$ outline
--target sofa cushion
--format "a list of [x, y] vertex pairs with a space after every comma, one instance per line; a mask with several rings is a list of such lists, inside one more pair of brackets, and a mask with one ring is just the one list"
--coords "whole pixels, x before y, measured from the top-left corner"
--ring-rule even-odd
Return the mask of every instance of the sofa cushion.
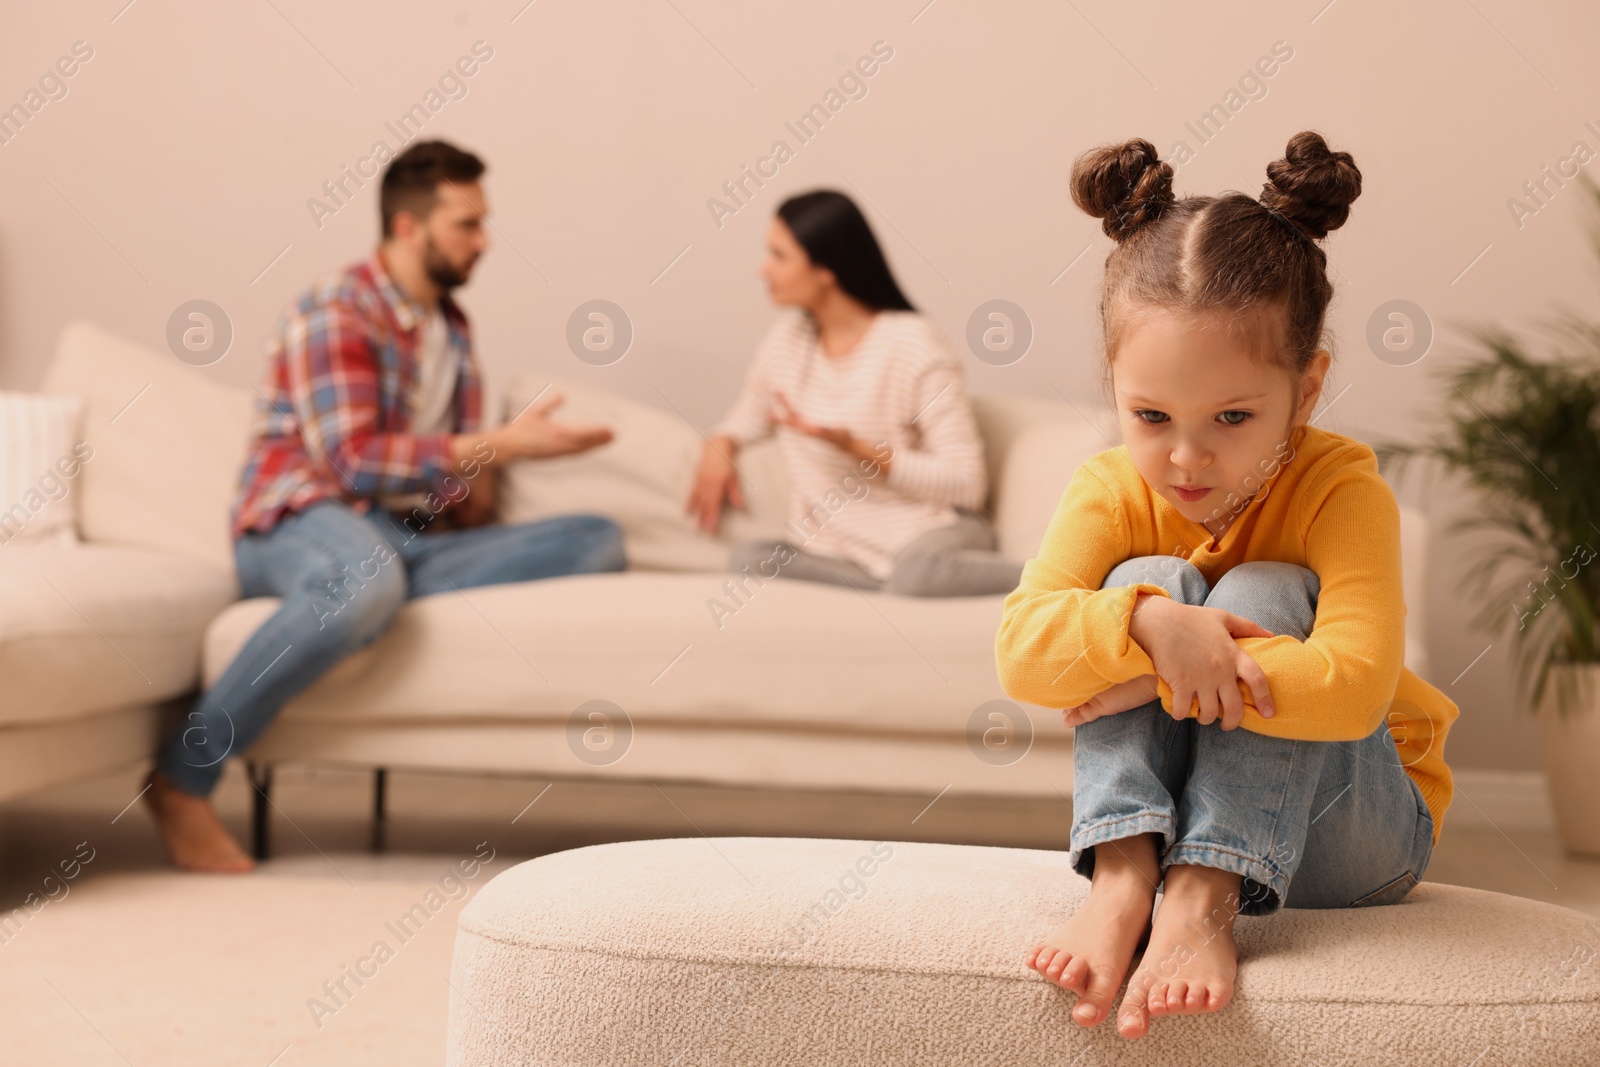
[[82, 461], [93, 453], [79, 433], [81, 401], [77, 396], [11, 392], [0, 392], [0, 544], [41, 543], [69, 544], [78, 541], [74, 516], [78, 502], [72, 483], [82, 471]]
[[1014, 559], [1027, 560], [1038, 554], [1045, 532], [1077, 467], [1092, 456], [1119, 443], [1106, 435], [1101, 424], [1074, 417], [1070, 419], [1035, 423], [1017, 433], [1011, 443], [997, 489], [994, 521], [998, 550]]
[[[776, 441], [771, 437], [743, 448], [737, 460], [747, 504], [744, 510], [729, 508], [715, 538], [701, 534], [683, 511], [705, 440], [697, 429], [669, 407], [644, 404], [612, 391], [571, 380], [526, 375], [515, 379], [507, 393], [507, 415], [520, 411], [546, 388], [562, 392], [567, 400], [555, 413], [563, 420], [609, 424], [617, 433], [612, 443], [582, 455], [514, 464], [507, 471], [500, 513], [501, 521], [521, 522], [577, 511], [595, 511], [612, 516], [623, 528], [630, 565], [646, 569], [724, 570], [730, 547], [740, 539], [781, 537], [787, 510], [788, 482]], [[985, 395], [971, 397], [985, 452], [991, 489], [989, 499], [1001, 552], [1019, 561], [1033, 555], [1060, 495], [1077, 464], [1105, 446], [1109, 412], [1093, 402], [1070, 403], [1027, 396]]]
[[190, 691], [198, 682], [202, 634], [218, 612], [238, 595], [231, 573], [173, 553], [126, 546], [84, 544], [0, 547], [0, 678], [4, 678], [6, 699], [0, 702], [0, 724], [62, 721], [109, 709], [153, 703]]
[[92, 778], [121, 767], [150, 760], [159, 749], [173, 709], [167, 704], [143, 704], [46, 722], [0, 722], [0, 801], [86, 778]]
[[1145, 1039], [1127, 1042], [1106, 1023], [1086, 1032], [1070, 1019], [1077, 998], [1023, 965], [1028, 950], [1084, 903], [1090, 882], [1071, 871], [1065, 851], [900, 842], [689, 836], [582, 847], [524, 862], [492, 878], [461, 911], [452, 965], [447, 1064], [767, 1065], [966, 1064], [1263, 1064], [1365, 1067], [1377, 1063], [1523, 1064], [1586, 1067], [1600, 1061], [1600, 927], [1589, 917], [1559, 906], [1468, 888], [1423, 882], [1399, 904], [1342, 910], [1292, 910], [1237, 921], [1241, 958], [1234, 1000], [1217, 1014], [1155, 1018]]
[[79, 494], [79, 529], [85, 540], [139, 546], [194, 557], [230, 573], [234, 565], [227, 515], [243, 460], [251, 422], [253, 390], [218, 385], [170, 354], [155, 352], [85, 322], [75, 322], [64, 328], [44, 385], [48, 391], [78, 395], [84, 404], [80, 434], [94, 450], [93, 460], [83, 465], [76, 490]]
[[1429, 524], [1426, 515], [1419, 509], [1403, 504], [1399, 507], [1403, 595], [1407, 609], [1405, 620], [1406, 649], [1405, 666], [1424, 680], [1430, 680], [1431, 662], [1426, 642], [1426, 601]]
[[548, 389], [566, 398], [551, 416], [566, 422], [603, 424], [616, 431], [612, 442], [583, 454], [509, 464], [502, 482], [499, 518], [506, 523], [526, 522], [574, 512], [596, 512], [613, 518], [622, 527], [629, 566], [649, 570], [725, 571], [731, 546], [743, 538], [777, 537], [787, 514], [787, 482], [774, 438], [744, 448], [736, 461], [742, 475], [747, 509], [727, 508], [716, 536], [703, 535], [684, 511], [705, 438], [671, 407], [645, 404], [616, 392], [577, 381], [523, 375], [511, 382], [506, 397], [506, 417], [516, 414]]
[[[1087, 424], [1102, 427], [1109, 442], [1095, 446], [1094, 451], [1109, 447], [1119, 439], [1113, 415], [1103, 402], [1083, 397], [1070, 397], [1057, 391], [1043, 396], [1027, 394], [975, 394], [971, 396], [976, 422], [984, 442], [991, 494], [990, 509], [1001, 506], [997, 496], [1000, 492], [1006, 467], [1013, 459], [1013, 451], [1022, 435], [1035, 427], [1050, 426], [1069, 429]], [[1058, 491], [1051, 494], [1053, 498], [1060, 496]]]
[[[779, 579], [755, 586], [735, 601], [727, 574], [623, 572], [481, 587], [409, 601], [380, 640], [348, 657], [284, 708], [285, 720], [331, 723], [419, 722], [461, 719], [565, 722], [582, 703], [610, 699], [638, 722], [670, 720], [962, 734], [978, 705], [1002, 697], [992, 653], [1003, 597], [918, 598], [856, 593], [833, 586]], [[278, 608], [277, 598], [255, 598], [235, 604], [219, 615], [207, 634], [204, 672], [207, 684], [219, 676], [248, 637]], [[710, 604], [724, 604], [719, 626]]]

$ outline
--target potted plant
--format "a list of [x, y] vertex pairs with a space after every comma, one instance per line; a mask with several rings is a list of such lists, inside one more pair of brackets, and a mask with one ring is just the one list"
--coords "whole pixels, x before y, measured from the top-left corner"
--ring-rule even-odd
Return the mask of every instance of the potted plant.
[[[1426, 458], [1465, 478], [1481, 495], [1482, 512], [1455, 521], [1450, 530], [1483, 529], [1496, 536], [1468, 571], [1462, 587], [1474, 593], [1472, 626], [1495, 636], [1510, 633], [1516, 644], [1519, 701], [1535, 709], [1551, 799], [1562, 844], [1568, 851], [1600, 856], [1600, 644], [1597, 640], [1597, 612], [1600, 606], [1600, 326], [1568, 310], [1547, 321], [1558, 346], [1553, 358], [1535, 359], [1507, 332], [1494, 326], [1469, 329], [1482, 351], [1443, 373], [1444, 427], [1424, 443], [1385, 442], [1373, 446], [1381, 468], [1397, 476], [1410, 459]], [[1600, 204], [1600, 190], [1584, 175], [1584, 189]], [[1600, 253], [1599, 229], [1591, 237]]]

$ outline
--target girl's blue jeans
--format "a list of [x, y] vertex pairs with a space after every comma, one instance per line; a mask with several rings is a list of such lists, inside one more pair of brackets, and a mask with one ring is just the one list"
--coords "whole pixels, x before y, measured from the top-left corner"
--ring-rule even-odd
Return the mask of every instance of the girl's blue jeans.
[[244, 597], [279, 596], [283, 603], [250, 638], [158, 753], [157, 766], [182, 791], [207, 796], [218, 783], [226, 756], [245, 752], [287, 703], [346, 656], [378, 640], [407, 600], [490, 585], [626, 568], [622, 531], [610, 518], [589, 514], [565, 515], [532, 522], [423, 533], [406, 524], [404, 515], [374, 505], [365, 515], [336, 500], [324, 500], [286, 516], [268, 532], [247, 532], [234, 543], [237, 574]]
[[[1349, 742], [1287, 740], [1188, 719], [1176, 722], [1157, 701], [1076, 727], [1070, 863], [1081, 876], [1091, 876], [1097, 847], [1149, 832], [1161, 833], [1160, 867], [1189, 863], [1240, 874], [1240, 915], [1266, 915], [1281, 907], [1332, 908], [1398, 903], [1422, 877], [1432, 853], [1433, 820], [1419, 789], [1403, 767], [1387, 723], [1364, 739]], [[1175, 556], [1142, 556], [1118, 564], [1105, 579], [1103, 589], [1146, 582], [1162, 586], [1180, 603], [1220, 608], [1302, 641], [1312, 632], [1320, 583], [1311, 569], [1287, 563], [1256, 561], [1234, 566], [1211, 589], [1197, 567]]]

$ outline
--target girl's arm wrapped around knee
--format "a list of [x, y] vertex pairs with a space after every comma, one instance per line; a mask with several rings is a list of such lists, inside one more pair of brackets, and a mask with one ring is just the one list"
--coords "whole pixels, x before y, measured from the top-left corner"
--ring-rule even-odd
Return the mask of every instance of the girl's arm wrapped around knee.
[[1018, 587], [1006, 599], [995, 645], [997, 671], [1004, 691], [1014, 700], [1046, 707], [1070, 708], [1084, 703], [1113, 685], [1155, 672], [1150, 658], [1128, 632], [1138, 593], [1171, 596], [1164, 587], [1150, 582], [1100, 589], [1110, 571], [1131, 553], [1127, 529], [1117, 497], [1088, 464], [1080, 465], [1063, 494], [1036, 556], [1026, 562]]

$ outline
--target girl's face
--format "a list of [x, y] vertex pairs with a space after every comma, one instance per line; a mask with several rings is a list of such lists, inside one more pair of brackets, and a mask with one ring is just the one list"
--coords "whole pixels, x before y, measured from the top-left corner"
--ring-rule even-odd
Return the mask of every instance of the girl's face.
[[1113, 383], [1119, 423], [1132, 460], [1145, 481], [1184, 516], [1220, 536], [1249, 502], [1292, 456], [1290, 434], [1293, 427], [1306, 422], [1313, 411], [1331, 355], [1320, 349], [1305, 373], [1296, 397], [1293, 375], [1280, 368], [1263, 366], [1214, 316], [1199, 319], [1151, 309], [1129, 328], [1114, 363]]
[[781, 218], [774, 218], [769, 228], [767, 239], [767, 253], [761, 265], [760, 272], [767, 285], [770, 299], [776, 305], [817, 308], [836, 281], [832, 271], [814, 265]]

